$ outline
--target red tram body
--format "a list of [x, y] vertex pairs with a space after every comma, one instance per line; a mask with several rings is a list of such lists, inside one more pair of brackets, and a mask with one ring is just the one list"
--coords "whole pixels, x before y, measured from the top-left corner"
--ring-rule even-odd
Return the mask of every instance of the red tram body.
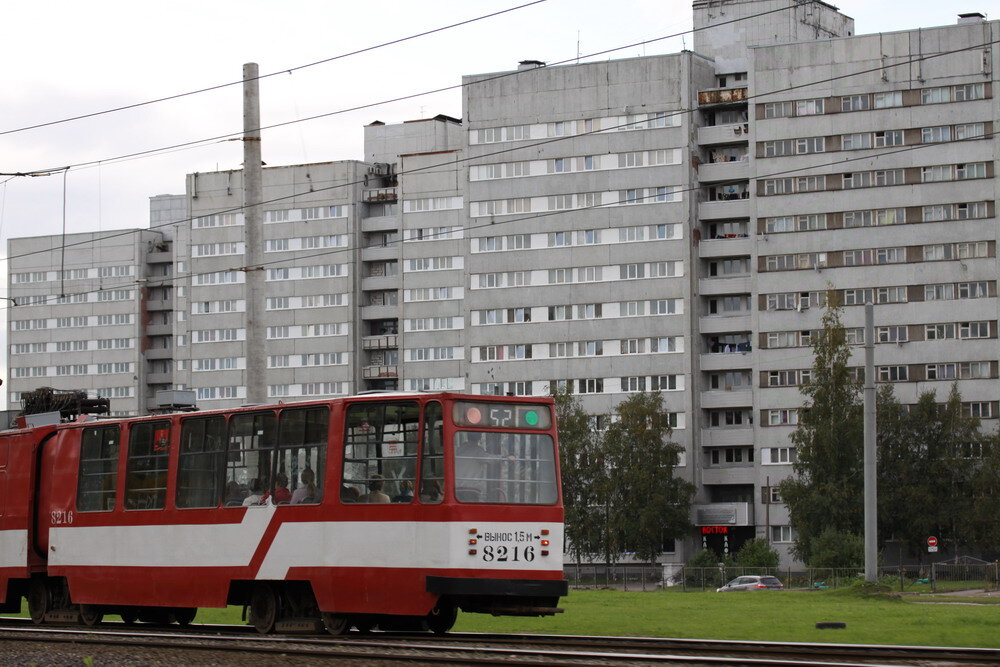
[[106, 614], [120, 614], [126, 620], [190, 622], [197, 608], [245, 604], [258, 631], [326, 628], [335, 633], [374, 627], [447, 631], [459, 610], [497, 614], [542, 615], [556, 613], [558, 600], [567, 590], [562, 571], [563, 518], [552, 399], [392, 393], [310, 402], [112, 420], [80, 418], [71, 423], [0, 432], [0, 611], [16, 611], [26, 596], [33, 620], [96, 623]]

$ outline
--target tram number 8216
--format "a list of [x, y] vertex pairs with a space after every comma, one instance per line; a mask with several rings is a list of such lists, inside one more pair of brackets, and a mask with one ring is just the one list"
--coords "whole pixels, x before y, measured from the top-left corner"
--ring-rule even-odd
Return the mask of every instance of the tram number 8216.
[[485, 562], [532, 562], [535, 558], [535, 547], [530, 545], [526, 546], [512, 546], [498, 545], [496, 546], [488, 545], [482, 548], [482, 557]]

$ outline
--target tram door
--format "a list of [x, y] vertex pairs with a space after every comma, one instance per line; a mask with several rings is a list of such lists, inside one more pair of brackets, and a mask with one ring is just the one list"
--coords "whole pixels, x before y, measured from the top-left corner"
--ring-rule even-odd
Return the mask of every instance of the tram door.
[[74, 502], [76, 490], [76, 480], [80, 457], [80, 431], [74, 429], [47, 432], [34, 447], [34, 460], [37, 465], [34, 476], [34, 498], [31, 542], [37, 557], [46, 562], [49, 552], [49, 532], [52, 527], [72, 524], [76, 517]]
[[36, 445], [34, 458], [37, 463], [37, 468], [35, 472], [35, 486], [37, 490], [35, 494], [33, 532], [32, 542], [34, 547], [35, 555], [43, 561], [47, 561], [49, 545], [49, 532], [54, 514], [51, 509], [54, 501], [53, 492], [54, 467], [58, 461], [59, 439], [53, 438], [54, 433], [50, 433]]

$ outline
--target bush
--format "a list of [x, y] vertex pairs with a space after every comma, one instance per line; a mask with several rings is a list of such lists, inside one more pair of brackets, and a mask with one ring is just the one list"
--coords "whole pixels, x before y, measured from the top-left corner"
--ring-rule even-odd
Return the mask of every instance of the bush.
[[732, 559], [728, 554], [721, 557], [712, 551], [707, 549], [702, 549], [691, 557], [686, 564], [688, 567], [699, 568], [718, 568], [720, 563], [727, 567], [732, 565]]
[[827, 528], [818, 536], [812, 538], [810, 542], [810, 557], [808, 565], [813, 568], [855, 568], [864, 566], [864, 541], [861, 536], [852, 534], [839, 532], [831, 528]]
[[[696, 553], [687, 561], [684, 572], [685, 584], [690, 587], [699, 587], [703, 584], [708, 587], [717, 587], [728, 581], [729, 574], [728, 569], [733, 566], [732, 558], [728, 555], [719, 556], [710, 550], [703, 549]], [[720, 562], [723, 566], [720, 572]]]
[[736, 555], [736, 564], [743, 567], [750, 567], [775, 569], [778, 567], [780, 558], [778, 553], [765, 539], [755, 538], [746, 542]]

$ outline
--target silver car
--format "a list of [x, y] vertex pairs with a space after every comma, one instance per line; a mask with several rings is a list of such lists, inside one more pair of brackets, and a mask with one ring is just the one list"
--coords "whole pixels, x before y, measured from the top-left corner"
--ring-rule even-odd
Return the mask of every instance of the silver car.
[[756, 590], [778, 590], [783, 589], [783, 584], [776, 577], [767, 575], [762, 576], [754, 575], [744, 575], [736, 578], [716, 590], [718, 592]]

